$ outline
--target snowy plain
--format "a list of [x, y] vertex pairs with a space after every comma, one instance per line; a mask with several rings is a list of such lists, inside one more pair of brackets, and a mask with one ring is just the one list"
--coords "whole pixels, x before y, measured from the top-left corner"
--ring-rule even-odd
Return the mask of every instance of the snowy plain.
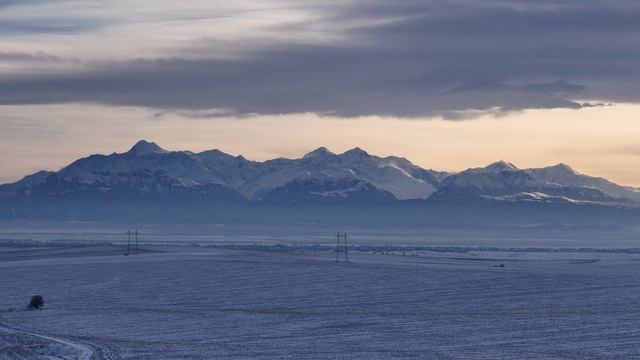
[[[0, 236], [0, 359], [206, 359], [225, 358], [248, 359], [499, 359], [632, 359], [640, 356], [640, 253], [627, 238], [608, 247], [578, 247], [575, 239], [561, 241], [562, 246], [545, 248], [550, 238], [530, 242], [498, 240], [477, 243], [461, 237], [448, 247], [433, 240], [418, 242], [419, 235], [375, 236], [353, 236], [349, 263], [336, 262], [332, 234], [317, 234], [304, 238], [292, 235], [262, 238], [252, 235], [236, 239], [232, 236], [147, 236], [141, 240], [141, 254], [125, 256], [121, 235], [101, 233], [83, 234], [41, 233], [28, 235], [15, 233]], [[33, 294], [44, 295], [45, 310], [28, 311], [23, 308]]]

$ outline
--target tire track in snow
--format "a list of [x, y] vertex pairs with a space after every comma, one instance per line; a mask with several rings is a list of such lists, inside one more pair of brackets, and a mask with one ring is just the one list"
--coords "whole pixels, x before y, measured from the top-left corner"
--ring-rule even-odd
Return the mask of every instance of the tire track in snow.
[[[64, 345], [76, 351], [77, 353], [77, 357], [73, 357], [78, 360], [89, 360], [93, 358], [94, 354], [94, 349], [90, 346], [83, 343], [77, 342], [62, 338], [45, 335], [32, 332], [20, 329], [0, 323], [0, 330], [9, 333], [17, 333], [36, 337], [51, 341], [58, 344]], [[56, 358], [63, 359], [68, 359], [68, 357], [57, 356], [48, 356], [49, 358], [56, 359]]]

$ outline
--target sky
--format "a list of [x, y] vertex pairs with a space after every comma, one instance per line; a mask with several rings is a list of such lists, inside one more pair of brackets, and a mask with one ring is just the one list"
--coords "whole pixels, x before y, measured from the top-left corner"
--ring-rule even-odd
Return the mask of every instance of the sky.
[[523, 168], [566, 163], [581, 172], [604, 177], [625, 185], [640, 186], [640, 20], [639, 1], [562, 0], [527, 0], [321, 1], [152, 1], [0, 0], [0, 182], [9, 182], [40, 169], [55, 170], [86, 154], [125, 151], [140, 138], [156, 142], [167, 149], [196, 151], [215, 148], [257, 160], [279, 157], [298, 157], [322, 145], [337, 153], [358, 146], [373, 154], [403, 156], [421, 166], [438, 170], [457, 171], [503, 159]]

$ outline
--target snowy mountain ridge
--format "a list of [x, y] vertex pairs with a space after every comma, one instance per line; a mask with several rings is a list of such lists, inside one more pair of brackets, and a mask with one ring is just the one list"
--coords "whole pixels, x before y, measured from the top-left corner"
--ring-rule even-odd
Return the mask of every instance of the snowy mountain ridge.
[[253, 202], [312, 201], [373, 201], [378, 202], [404, 200], [450, 201], [468, 201], [483, 200], [516, 202], [625, 204], [640, 202], [640, 190], [621, 186], [604, 179], [578, 173], [565, 164], [533, 169], [519, 169], [514, 165], [502, 160], [484, 167], [468, 169], [457, 173], [450, 173], [424, 169], [401, 157], [377, 157], [357, 147], [338, 155], [321, 146], [298, 159], [279, 158], [262, 162], [248, 160], [241, 156], [233, 156], [218, 150], [210, 150], [197, 153], [186, 151], [167, 151], [155, 143], [141, 140], [126, 152], [107, 155], [92, 155], [74, 162], [57, 172], [38, 172], [12, 184], [0, 185], [0, 197], [68, 196], [72, 194], [129, 194], [128, 196], [202, 197], [232, 201], [243, 200]]

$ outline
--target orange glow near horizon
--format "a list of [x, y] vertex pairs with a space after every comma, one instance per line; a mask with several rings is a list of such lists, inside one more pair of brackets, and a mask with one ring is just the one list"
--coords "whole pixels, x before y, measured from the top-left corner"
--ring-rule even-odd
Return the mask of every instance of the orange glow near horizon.
[[95, 153], [124, 152], [140, 138], [152, 141], [169, 150], [201, 151], [216, 148], [228, 153], [259, 161], [277, 157], [299, 157], [322, 145], [337, 153], [358, 146], [378, 156], [394, 155], [405, 157], [420, 166], [437, 170], [456, 171], [484, 165], [503, 158], [521, 168], [538, 167], [565, 162], [580, 172], [595, 176], [601, 176], [623, 185], [640, 186], [640, 105], [629, 104], [581, 109], [529, 110], [496, 117], [489, 115], [470, 120], [452, 121], [437, 119], [407, 119], [372, 117], [348, 119], [318, 116], [314, 114], [299, 114], [245, 118], [199, 118], [172, 113], [157, 116], [157, 110], [131, 107], [112, 107], [88, 104], [3, 106], [0, 117], [0, 182], [9, 182], [40, 169], [56, 170], [79, 158]]

